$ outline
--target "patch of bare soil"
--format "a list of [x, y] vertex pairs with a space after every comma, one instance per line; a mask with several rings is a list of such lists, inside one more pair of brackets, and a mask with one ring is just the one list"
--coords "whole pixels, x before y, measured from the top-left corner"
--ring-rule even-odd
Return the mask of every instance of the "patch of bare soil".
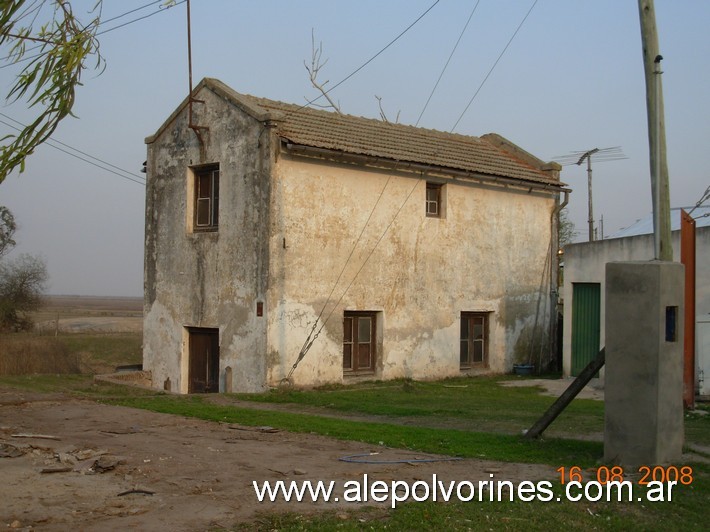
[[[370, 482], [377, 480], [430, 481], [434, 472], [441, 481], [482, 480], [522, 480], [555, 479], [556, 472], [550, 466], [502, 463], [472, 459], [431, 463], [364, 464], [339, 461], [343, 457], [372, 451], [372, 446], [322, 437], [216, 423], [73, 399], [59, 394], [24, 393], [0, 387], [0, 501], [0, 524], [12, 528], [35, 528], [43, 530], [114, 530], [130, 528], [144, 530], [200, 530], [230, 526], [253, 519], [258, 512], [287, 511], [305, 513], [342, 507], [353, 507], [354, 503], [258, 503], [252, 482], [287, 480], [335, 481], [341, 494], [344, 482], [362, 479], [366, 473]], [[414, 460], [423, 454], [378, 447], [375, 460]]]
[[[503, 386], [517, 387], [524, 386], [536, 386], [540, 387], [544, 390], [543, 394], [558, 397], [571, 385], [574, 380], [573, 378], [563, 378], [561, 379], [522, 379], [506, 381], [501, 381], [499, 384]], [[604, 400], [604, 382], [600, 379], [593, 379], [582, 390], [577, 396], [578, 398], [600, 400]]]

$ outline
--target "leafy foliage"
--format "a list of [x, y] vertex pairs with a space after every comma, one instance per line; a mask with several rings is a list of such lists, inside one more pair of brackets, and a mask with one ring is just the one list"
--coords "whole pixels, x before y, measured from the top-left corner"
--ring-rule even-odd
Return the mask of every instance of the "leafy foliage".
[[568, 244], [572, 243], [578, 234], [576, 230], [574, 222], [571, 221], [569, 217], [568, 211], [565, 207], [559, 214], [559, 247], [561, 248]]
[[6, 207], [0, 205], [0, 259], [11, 250], [15, 246], [15, 242], [13, 238], [16, 226], [12, 212]]
[[26, 316], [26, 313], [37, 309], [42, 305], [42, 296], [48, 277], [46, 266], [42, 259], [28, 254], [22, 254], [17, 259], [0, 263], [0, 329], [27, 329], [31, 323]]
[[[70, 2], [63, 0], [7, 0], [0, 3], [0, 46], [9, 50], [6, 57], [10, 64], [18, 65], [28, 61], [17, 75], [7, 97], [10, 102], [25, 101], [29, 107], [39, 109], [38, 117], [17, 134], [10, 134], [0, 140], [4, 143], [0, 148], [0, 184], [17, 166], [23, 172], [26, 159], [36, 147], [49, 138], [62, 120], [71, 113], [75, 100], [75, 88], [81, 85], [80, 78], [89, 58], [96, 58], [95, 68], [100, 68], [103, 64], [96, 35], [100, 18], [101, 0], [97, 1], [93, 11], [97, 16], [85, 25], [74, 16]], [[52, 8], [52, 15], [47, 17], [45, 8]], [[28, 42], [38, 45], [28, 48]]]

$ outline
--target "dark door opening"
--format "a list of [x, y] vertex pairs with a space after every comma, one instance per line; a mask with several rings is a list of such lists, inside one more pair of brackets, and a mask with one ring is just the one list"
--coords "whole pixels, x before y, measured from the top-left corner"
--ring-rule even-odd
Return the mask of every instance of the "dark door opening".
[[601, 292], [599, 283], [573, 283], [571, 346], [571, 376], [577, 376], [596, 357], [600, 349], [600, 308]]
[[189, 362], [188, 385], [188, 393], [215, 393], [219, 391], [219, 329], [189, 328]]

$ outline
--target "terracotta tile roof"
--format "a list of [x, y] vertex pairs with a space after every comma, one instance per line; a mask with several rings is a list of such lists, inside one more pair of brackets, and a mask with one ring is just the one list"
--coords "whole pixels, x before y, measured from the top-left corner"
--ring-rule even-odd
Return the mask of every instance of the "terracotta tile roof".
[[386, 159], [399, 162], [409, 162], [463, 171], [561, 186], [560, 181], [526, 161], [495, 145], [484, 138], [443, 132], [406, 125], [388, 123], [378, 120], [336, 113], [237, 93], [219, 81], [208, 79], [203, 82], [223, 93], [261, 119], [266, 115], [276, 123], [278, 134], [284, 139], [294, 144]]

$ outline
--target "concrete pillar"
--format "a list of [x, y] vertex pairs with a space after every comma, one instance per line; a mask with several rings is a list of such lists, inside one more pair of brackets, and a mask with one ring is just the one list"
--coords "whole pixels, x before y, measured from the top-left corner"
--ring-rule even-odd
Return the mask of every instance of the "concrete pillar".
[[684, 437], [683, 412], [683, 328], [684, 267], [680, 263], [652, 261], [642, 262], [607, 263], [606, 270], [605, 340], [606, 344], [604, 458], [606, 462], [631, 467], [661, 464], [680, 463]]
[[224, 388], [223, 388], [225, 393], [232, 393], [233, 389], [232, 367], [228, 366], [225, 369], [225, 377]]

